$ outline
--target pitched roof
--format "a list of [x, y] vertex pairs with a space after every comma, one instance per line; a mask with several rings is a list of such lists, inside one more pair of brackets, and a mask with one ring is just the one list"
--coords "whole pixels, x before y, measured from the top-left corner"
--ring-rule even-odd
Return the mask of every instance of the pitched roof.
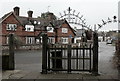
[[81, 35], [86, 32], [85, 31], [84, 29], [76, 29], [76, 36], [78, 37], [83, 36]]
[[[33, 25], [34, 23], [35, 28], [35, 30], [45, 30], [45, 26], [51, 26], [55, 28], [60, 28], [63, 23], [67, 23], [74, 34], [75, 36], [75, 33], [71, 26], [69, 24], [65, 19], [61, 20], [50, 20], [43, 18], [33, 18], [29, 17], [19, 16], [15, 15], [15, 13], [14, 12], [10, 12], [8, 13], [3, 16], [1, 21], [0, 22], [2, 22], [8, 17], [9, 17], [12, 13], [15, 17], [20, 23], [23, 27], [26, 25]], [[35, 24], [36, 23], [41, 23], [39, 24]]]
[[1, 18], [0, 23], [2, 23], [6, 18], [12, 14], [12, 12], [10, 12], [6, 14]]
[[[40, 24], [39, 25], [35, 25], [36, 30], [37, 29], [41, 29], [41, 27], [48, 26], [49, 24], [47, 20], [42, 18], [33, 18], [21, 16], [17, 16], [13, 13], [15, 12], [10, 12], [6, 14], [1, 18], [0, 23], [1, 23], [7, 18], [11, 15], [13, 14], [14, 16], [20, 23], [23, 27], [26, 25], [33, 25], [33, 24], [35, 20], [35, 22], [40, 22]], [[33, 23], [29, 22], [32, 21]], [[42, 29], [44, 29], [43, 27]]]
[[[68, 24], [69, 28], [70, 28], [74, 35], [76, 35], [75, 31], [69, 24], [65, 19], [61, 19], [63, 20], [58, 20], [52, 21], [53, 24], [55, 28], [59, 28], [63, 26], [61, 25], [65, 23]], [[53, 27], [53, 26], [52, 25], [52, 27]]]
[[35, 30], [44, 30], [46, 26], [50, 25], [49, 24], [49, 21], [45, 19], [41, 18], [33, 18], [20, 16], [18, 17], [23, 26], [28, 25], [34, 25], [35, 26]]
[[1, 18], [3, 19], [7, 17], [8, 15], [12, 13], [13, 12], [10, 12], [6, 14]]
[[15, 15], [14, 12], [10, 12], [6, 14], [1, 18], [0, 23], [1, 23], [7, 18], [11, 15], [13, 14], [13, 15], [18, 21], [18, 23], [19, 21], [21, 25], [21, 23], [18, 17], [18, 16]]
[[76, 35], [75, 31], [65, 19], [64, 18], [65, 24], [66, 22], [69, 26], [69, 27], [74, 34], [75, 35]]

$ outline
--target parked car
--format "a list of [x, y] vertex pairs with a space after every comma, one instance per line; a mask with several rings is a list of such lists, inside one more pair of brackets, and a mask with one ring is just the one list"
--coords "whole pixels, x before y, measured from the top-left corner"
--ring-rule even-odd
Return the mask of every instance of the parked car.
[[112, 44], [112, 39], [107, 39], [106, 44]]

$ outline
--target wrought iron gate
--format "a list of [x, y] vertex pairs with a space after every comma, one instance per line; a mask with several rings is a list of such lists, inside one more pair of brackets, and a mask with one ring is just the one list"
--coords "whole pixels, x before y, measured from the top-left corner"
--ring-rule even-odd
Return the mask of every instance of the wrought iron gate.
[[48, 56], [47, 65], [48, 63], [47, 67], [48, 65], [47, 69], [48, 71], [52, 70], [53, 71], [65, 71], [69, 72], [74, 71], [87, 71], [91, 72], [92, 71], [92, 67], [93, 61], [92, 63], [93, 57], [93, 53], [92, 49], [91, 44], [89, 46], [85, 47], [72, 47], [72, 45], [65, 45], [67, 46], [61, 45], [57, 45], [49, 46], [47, 56]]
[[97, 75], [98, 73], [98, 37], [97, 33], [94, 32], [93, 35], [93, 44], [87, 45], [87, 46], [86, 48], [84, 44], [83, 47], [73, 47], [73, 46], [69, 44], [70, 45], [53, 45], [51, 46], [47, 44], [47, 34], [43, 34], [42, 37], [43, 42], [42, 49], [43, 47], [42, 52], [42, 73], [45, 74], [49, 71], [51, 70], [54, 71], [67, 71], [69, 73], [72, 71], [86, 71], [91, 72]]

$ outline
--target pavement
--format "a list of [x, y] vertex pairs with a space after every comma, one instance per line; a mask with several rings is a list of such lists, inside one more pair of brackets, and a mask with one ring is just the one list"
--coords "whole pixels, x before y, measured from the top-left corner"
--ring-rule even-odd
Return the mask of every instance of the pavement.
[[[105, 43], [100, 43], [99, 46], [100, 44], [99, 55], [99, 74], [101, 75], [96, 76], [88, 72], [84, 72], [72, 73], [68, 74], [67, 72], [50, 72], [47, 74], [41, 74], [41, 65], [35, 64], [36, 62], [35, 60], [31, 59], [33, 63], [29, 62], [32, 64], [27, 64], [27, 61], [25, 60], [24, 64], [22, 65], [21, 63], [15, 66], [18, 67], [14, 70], [10, 70], [2, 71], [2, 79], [3, 81], [5, 80], [9, 80], [13, 81], [13, 79], [20, 80], [26, 80], [30, 79], [30, 81], [34, 81], [43, 80], [41, 79], [46, 80], [54, 80], [58, 79], [62, 81], [64, 80], [66, 81], [75, 79], [74, 80], [90, 81], [88, 80], [101, 81], [105, 80], [112, 81], [118, 81], [118, 77], [119, 78], [117, 69], [113, 67], [112, 62], [112, 58], [114, 54], [114, 47], [110, 45], [106, 45]], [[20, 54], [19, 56], [18, 54], [19, 58], [16, 59], [20, 59]], [[26, 59], [26, 57], [29, 55], [27, 55], [25, 56], [24, 57]], [[28, 67], [24, 69], [23, 69], [24, 67]], [[19, 60], [16, 62], [19, 63]], [[36, 59], [35, 55], [34, 58]], [[27, 60], [30, 61], [28, 58]], [[22, 56], [21, 54], [22, 58], [23, 56], [23, 54]], [[33, 56], [30, 57], [33, 58]], [[34, 68], [32, 66], [33, 64]], [[24, 59], [22, 60], [24, 61]], [[119, 80], [120, 81], [120, 78]]]
[[98, 81], [104, 79], [108, 79], [117, 80], [118, 78], [118, 76], [100, 74], [101, 75], [96, 76], [92, 74], [87, 72], [75, 73], [69, 73], [71, 74], [59, 72], [54, 72], [46, 74], [41, 74], [40, 72], [30, 71], [16, 70], [11, 71], [13, 70], [7, 70], [7, 72], [5, 71], [3, 71], [2, 75], [2, 79], [79, 79], [84, 80], [89, 79]]

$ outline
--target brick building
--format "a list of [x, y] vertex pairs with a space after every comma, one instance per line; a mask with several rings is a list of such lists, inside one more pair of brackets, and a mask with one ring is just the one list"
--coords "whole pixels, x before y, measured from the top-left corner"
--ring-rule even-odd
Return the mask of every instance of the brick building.
[[41, 32], [45, 32], [45, 28], [50, 31], [47, 32], [49, 39], [50, 42], [53, 43], [55, 42], [55, 33], [53, 28], [50, 24], [50, 22], [57, 21], [57, 22], [61, 22], [61, 25], [59, 26], [55, 25], [54, 29], [55, 27], [57, 30], [57, 38], [58, 42], [60, 42], [66, 44], [72, 41], [72, 38], [74, 38], [75, 34], [73, 29], [70, 26], [66, 20], [56, 20], [55, 16], [52, 16], [55, 14], [48, 12], [47, 13], [47, 17], [44, 18], [42, 13], [41, 17], [35, 18], [32, 17], [33, 11], [28, 11], [27, 14], [28, 12], [28, 17], [21, 16], [19, 15], [20, 11], [20, 8], [19, 7], [15, 7], [12, 12], [10, 12], [4, 15], [0, 20], [1, 25], [2, 29], [2, 34], [0, 36], [2, 39], [1, 43], [3, 44], [1, 45], [7, 45], [8, 43], [8, 36], [10, 33], [14, 33], [23, 43], [24, 44], [34, 44], [39, 43], [39, 41], [37, 37], [39, 36]]

